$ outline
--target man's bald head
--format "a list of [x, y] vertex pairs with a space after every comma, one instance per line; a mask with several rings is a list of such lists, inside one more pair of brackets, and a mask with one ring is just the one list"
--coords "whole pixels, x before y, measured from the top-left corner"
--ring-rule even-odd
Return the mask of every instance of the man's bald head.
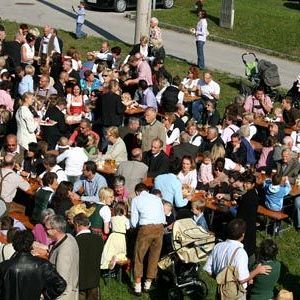
[[141, 148], [134, 148], [133, 150], [132, 148], [131, 155], [132, 160], [141, 161], [142, 159], [142, 152]]
[[15, 160], [13, 155], [9, 154], [8, 154], [4, 156], [3, 163], [2, 162], [3, 167], [5, 167], [13, 169], [15, 164]]
[[17, 149], [17, 139], [16, 135], [12, 134], [10, 134], [6, 136], [6, 140], [5, 143], [7, 152], [11, 152], [11, 153], [16, 151]]

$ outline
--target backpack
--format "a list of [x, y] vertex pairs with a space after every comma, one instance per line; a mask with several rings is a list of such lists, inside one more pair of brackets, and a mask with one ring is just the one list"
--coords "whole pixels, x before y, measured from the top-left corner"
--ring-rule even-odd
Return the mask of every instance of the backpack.
[[222, 271], [216, 276], [216, 280], [218, 285], [218, 294], [220, 295], [221, 299], [222, 300], [238, 300], [244, 297], [246, 293], [246, 291], [242, 284], [239, 282], [238, 277], [239, 277], [238, 270], [236, 267], [232, 266], [232, 263], [235, 256], [240, 247], [236, 249], [235, 250], [232, 255], [228, 266], [224, 267]]

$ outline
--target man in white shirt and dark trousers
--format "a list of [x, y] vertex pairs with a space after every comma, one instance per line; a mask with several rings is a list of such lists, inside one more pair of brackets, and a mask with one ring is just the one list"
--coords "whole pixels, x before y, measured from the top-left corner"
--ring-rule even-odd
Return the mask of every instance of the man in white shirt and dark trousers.
[[163, 225], [165, 222], [165, 218], [162, 201], [159, 197], [149, 193], [145, 184], [140, 183], [135, 186], [135, 191], [137, 195], [132, 201], [131, 210], [131, 223], [133, 227], [139, 227], [136, 240], [134, 258], [134, 274], [135, 284], [133, 293], [136, 295], [141, 295], [141, 280], [143, 276], [143, 263], [145, 255], [149, 250], [146, 279], [144, 286], [144, 291], [148, 292], [150, 289], [152, 281], [156, 276], [157, 270], [157, 266], [162, 246], [163, 234], [164, 229]]
[[[227, 240], [223, 242], [216, 244], [205, 265], [203, 269], [207, 272], [212, 276], [215, 277], [226, 267], [230, 264], [230, 261], [232, 261], [231, 266], [235, 267], [238, 271], [239, 281], [246, 289], [247, 283], [253, 279], [256, 275], [263, 274], [268, 275], [271, 271], [271, 266], [267, 265], [263, 265], [259, 264], [256, 268], [249, 272], [248, 265], [248, 256], [246, 252], [242, 243], [245, 234], [246, 226], [246, 222], [241, 219], [234, 219], [228, 224], [227, 229]], [[240, 300], [246, 300], [246, 292], [243, 298], [240, 298]]]
[[80, 1], [80, 2], [78, 6], [78, 10], [76, 11], [73, 5], [72, 8], [74, 12], [75, 12], [77, 16], [76, 25], [76, 37], [77, 39], [88, 36], [87, 35], [87, 34], [82, 31], [82, 27], [84, 23], [85, 19], [85, 5], [84, 1]]

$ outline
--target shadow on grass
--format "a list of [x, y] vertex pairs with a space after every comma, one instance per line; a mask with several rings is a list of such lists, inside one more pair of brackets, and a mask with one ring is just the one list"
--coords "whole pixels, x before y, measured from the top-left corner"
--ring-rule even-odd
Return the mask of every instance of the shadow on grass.
[[210, 20], [218, 26], [219, 26], [220, 18], [212, 15], [210, 15], [208, 13], [207, 18], [208, 19]]
[[289, 273], [288, 267], [283, 263], [281, 263], [281, 272], [279, 280], [278, 284], [279, 283], [285, 289], [289, 291], [293, 292], [294, 299], [300, 299], [300, 287], [299, 283], [300, 281], [300, 277], [297, 275], [296, 275]]
[[284, 6], [290, 9], [299, 10], [300, 10], [300, 2], [286, 2], [285, 1]]
[[[85, 21], [85, 26], [90, 28], [102, 36], [106, 39], [116, 41], [123, 42], [119, 38], [100, 27], [89, 21]], [[51, 8], [68, 16], [72, 18], [76, 19], [76, 15], [75, 14], [60, 7], [54, 4], [44, 0], [36, 0], [39, 2], [50, 7]]]

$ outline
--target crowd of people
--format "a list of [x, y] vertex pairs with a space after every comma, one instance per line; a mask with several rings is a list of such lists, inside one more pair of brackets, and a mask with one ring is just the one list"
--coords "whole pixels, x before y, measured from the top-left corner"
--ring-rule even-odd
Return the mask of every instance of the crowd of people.
[[[165, 54], [161, 32], [156, 18], [151, 18], [150, 37], [143, 36], [123, 61], [120, 46], [110, 47], [109, 41], [104, 41], [99, 50], [88, 52], [85, 60], [81, 60], [79, 49], [73, 48], [65, 50], [56, 30], [46, 25], [41, 36], [38, 29], [22, 24], [13, 41], [5, 40], [5, 28], [0, 24], [0, 128], [1, 158], [0, 181], [0, 227], [5, 243], [0, 246], [0, 299], [39, 299], [41, 294], [47, 299], [99, 299], [99, 280], [101, 275], [110, 276], [117, 265], [125, 265], [128, 270], [133, 269], [134, 281], [133, 294], [150, 291], [152, 282], [157, 277], [157, 266], [165, 240], [178, 216], [183, 214], [205, 230], [228, 239], [216, 245], [204, 268], [210, 274], [215, 276], [231, 261], [239, 270], [239, 281], [248, 291], [251, 299], [270, 299], [279, 276], [280, 264], [276, 261], [277, 245], [271, 240], [263, 241], [257, 253], [256, 240], [258, 204], [274, 211], [282, 211], [287, 201], [294, 203], [295, 227], [300, 229], [300, 195], [294, 199], [288, 196], [293, 184], [299, 184], [300, 112], [294, 105], [294, 98], [285, 95], [281, 103], [273, 103], [262, 87], [257, 88], [247, 98], [237, 95], [227, 107], [223, 117], [219, 111], [219, 104], [222, 100], [222, 90], [209, 71], [200, 74], [198, 66], [189, 66], [185, 79], [168, 72], [164, 65]], [[25, 230], [24, 224], [13, 217], [14, 204], [25, 198], [26, 213], [33, 227], [32, 232]], [[230, 209], [216, 213], [214, 219], [205, 208], [207, 199], [212, 199], [221, 206]], [[256, 125], [255, 121], [265, 117], [273, 120], [264, 127]], [[108, 163], [114, 171], [108, 174], [101, 168]], [[197, 44], [201, 53], [205, 41], [197, 37]], [[199, 199], [192, 198], [196, 191], [204, 192]], [[228, 223], [228, 234], [224, 235], [224, 223]], [[204, 69], [204, 60], [199, 61], [200, 68]], [[84, 35], [79, 25], [77, 35]], [[33, 191], [33, 183], [37, 183], [39, 187]]]

